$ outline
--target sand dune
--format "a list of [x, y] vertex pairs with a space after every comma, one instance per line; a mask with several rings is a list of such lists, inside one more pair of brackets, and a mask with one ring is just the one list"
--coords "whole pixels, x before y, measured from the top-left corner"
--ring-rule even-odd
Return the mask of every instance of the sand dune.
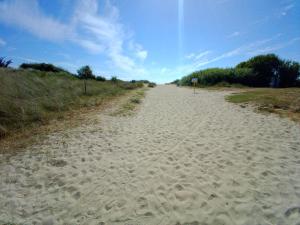
[[140, 108], [135, 115], [128, 117], [111, 116], [110, 110], [92, 116], [91, 120], [100, 121], [50, 135], [41, 143], [29, 147], [26, 151], [8, 159], [4, 155], [0, 156], [0, 223], [9, 222], [17, 224], [37, 224], [50, 225], [54, 224], [129, 225], [177, 225], [181, 224], [198, 225], [210, 224], [215, 225], [259, 225], [270, 224], [295, 225], [300, 223], [300, 125], [273, 115], [257, 114], [249, 108], [242, 108], [225, 101], [224, 97], [228, 92], [210, 92], [199, 89], [195, 95], [191, 89], [168, 86], [160, 86], [150, 90]]

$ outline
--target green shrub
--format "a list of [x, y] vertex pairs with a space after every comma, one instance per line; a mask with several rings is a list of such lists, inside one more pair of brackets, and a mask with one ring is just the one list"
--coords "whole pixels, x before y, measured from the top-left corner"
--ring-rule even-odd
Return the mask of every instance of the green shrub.
[[190, 86], [192, 78], [198, 78], [198, 82], [197, 86], [212, 86], [217, 84], [221, 82], [225, 82], [231, 84], [239, 84], [247, 86], [256, 87], [286, 87], [297, 86], [300, 72], [300, 67], [299, 63], [290, 61], [286, 61], [282, 60], [277, 56], [273, 54], [266, 55], [262, 55], [254, 57], [248, 60], [239, 64], [234, 68], [212, 68], [195, 72], [189, 75], [184, 77], [179, 81], [173, 81], [179, 85]]
[[106, 78], [101, 76], [96, 76], [96, 80], [99, 81], [103, 82], [106, 81]]
[[261, 87], [270, 87], [268, 86], [277, 87], [291, 87], [296, 85], [296, 81], [300, 74], [300, 68], [299, 63], [292, 61], [287, 61], [280, 59], [277, 55], [273, 54], [269, 54], [263, 55], [256, 56], [248, 60], [237, 65], [237, 68], [251, 68], [255, 75], [250, 86]]
[[151, 87], [152, 88], [156, 86], [156, 83], [152, 82], [151, 81], [148, 85], [148, 87]]
[[25, 69], [32, 69], [48, 72], [68, 72], [63, 69], [55, 66], [51, 64], [43, 63], [24, 63], [20, 65], [20, 68]]
[[216, 68], [210, 68], [212, 69], [208, 69], [196, 72], [182, 78], [178, 83], [178, 84], [186, 86], [189, 86], [193, 84], [191, 82], [192, 78], [197, 78], [198, 82], [197, 86], [212, 86], [217, 84], [221, 82], [232, 83], [239, 83], [245, 85], [247, 85], [251, 80], [253, 76], [253, 74], [252, 70], [248, 68], [242, 69], [226, 68], [228, 69]]

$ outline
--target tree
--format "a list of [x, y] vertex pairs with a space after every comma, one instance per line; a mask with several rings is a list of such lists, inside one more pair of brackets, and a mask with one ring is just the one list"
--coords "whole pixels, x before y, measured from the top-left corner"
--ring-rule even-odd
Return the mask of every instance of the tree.
[[298, 62], [288, 61], [284, 61], [281, 65], [279, 69], [279, 74], [280, 78], [279, 82], [279, 86], [284, 88], [287, 87], [297, 86], [297, 81], [300, 77], [300, 65]]
[[12, 62], [12, 60], [5, 60], [5, 58], [4, 57], [0, 57], [0, 67], [7, 68]]
[[116, 76], [112, 76], [111, 81], [115, 83], [117, 82], [117, 77]]
[[[270, 86], [271, 82], [278, 83], [277, 80], [280, 76], [279, 75], [279, 70], [280, 66], [282, 63], [282, 61], [277, 55], [273, 54], [268, 54], [266, 55], [259, 55], [252, 58], [245, 62], [243, 62], [237, 65], [236, 68], [251, 68], [255, 75], [255, 79], [254, 77], [255, 83], [252, 85], [259, 87], [263, 87]], [[275, 79], [276, 81], [273, 80]]]
[[94, 76], [92, 71], [88, 65], [82, 67], [77, 71], [79, 78], [84, 80], [84, 92], [86, 95], [87, 91], [87, 79], [95, 79], [95, 76]]

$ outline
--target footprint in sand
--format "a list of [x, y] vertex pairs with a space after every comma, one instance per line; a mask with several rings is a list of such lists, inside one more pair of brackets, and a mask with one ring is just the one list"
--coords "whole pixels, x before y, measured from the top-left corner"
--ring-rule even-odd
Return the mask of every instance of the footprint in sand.
[[300, 207], [292, 207], [290, 208], [286, 211], [284, 215], [287, 217], [293, 217], [298, 216], [300, 220]]

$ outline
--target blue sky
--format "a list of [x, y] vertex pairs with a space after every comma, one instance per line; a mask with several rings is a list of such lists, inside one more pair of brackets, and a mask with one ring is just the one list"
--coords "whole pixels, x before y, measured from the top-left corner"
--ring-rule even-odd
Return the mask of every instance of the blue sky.
[[211, 67], [230, 67], [257, 54], [275, 53], [284, 58], [293, 60], [300, 61], [300, 0], [148, 0], [4, 0], [0, 0], [0, 55], [13, 60], [15, 67], [24, 62], [46, 62], [55, 64], [74, 72], [83, 65], [90, 65], [96, 75], [103, 75], [109, 78], [114, 75], [127, 80], [136, 79], [148, 79], [161, 83], [171, 81], [194, 71]]

